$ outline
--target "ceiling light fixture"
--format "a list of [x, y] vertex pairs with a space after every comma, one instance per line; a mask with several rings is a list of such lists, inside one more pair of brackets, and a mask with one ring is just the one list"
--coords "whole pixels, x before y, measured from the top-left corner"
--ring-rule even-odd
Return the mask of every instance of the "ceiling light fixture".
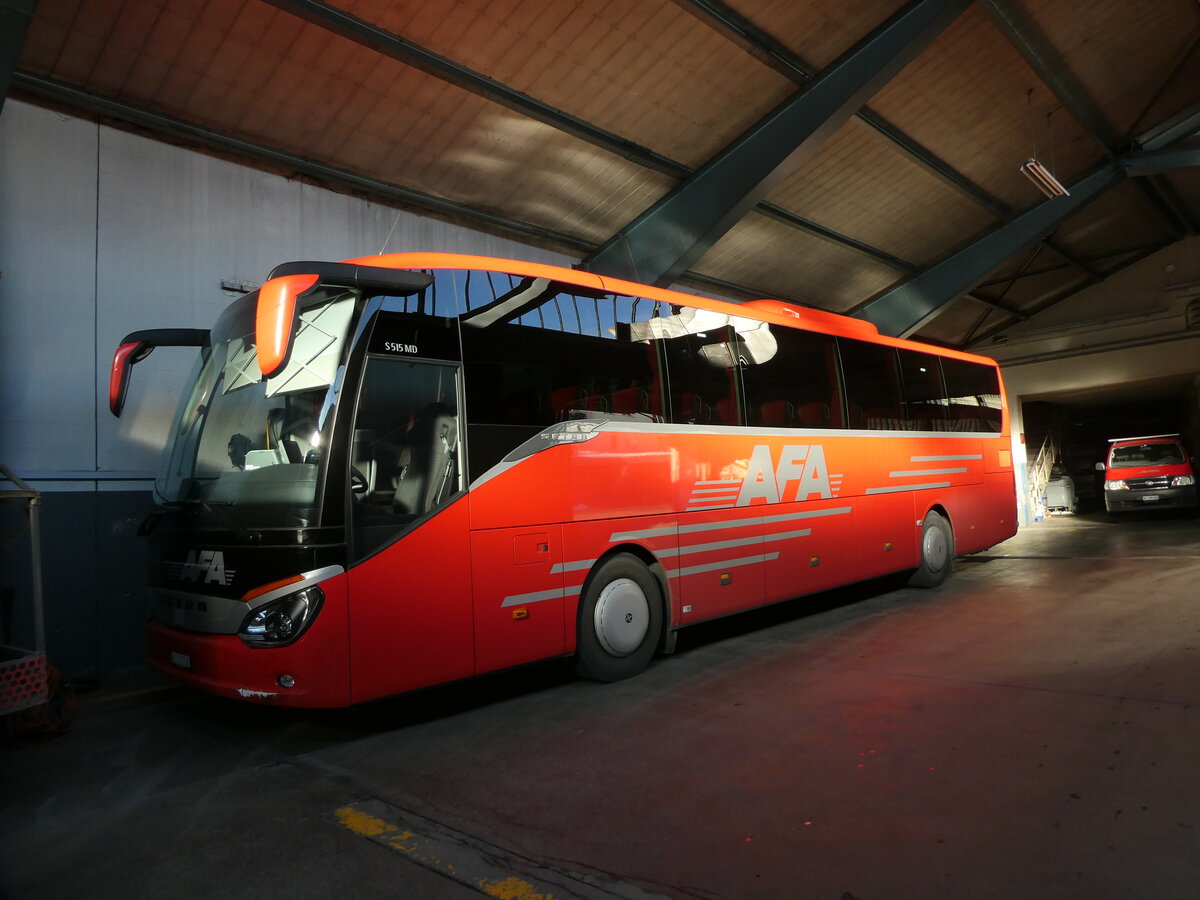
[[[1069, 196], [1069, 192], [1044, 164], [1037, 160], [1037, 152], [1036, 131], [1032, 106], [1032, 99], [1033, 89], [1029, 89], [1027, 93], [1027, 107], [1029, 114], [1032, 143], [1032, 154], [1025, 164], [1020, 167], [1020, 171], [1045, 195], [1050, 198], [1061, 196]], [[1047, 114], [1047, 129], [1050, 135], [1050, 143], [1051, 162], [1053, 166], [1053, 142], [1050, 121], [1053, 110]]]
[[1069, 192], [1046, 167], [1039, 162], [1035, 157], [1031, 157], [1025, 164], [1020, 167], [1021, 172], [1048, 197], [1069, 196]]

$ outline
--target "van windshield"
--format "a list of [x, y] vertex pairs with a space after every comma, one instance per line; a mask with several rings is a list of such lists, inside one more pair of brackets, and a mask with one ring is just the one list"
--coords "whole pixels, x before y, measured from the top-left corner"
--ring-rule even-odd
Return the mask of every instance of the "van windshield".
[[317, 520], [317, 488], [325, 447], [331, 434], [333, 390], [358, 292], [323, 286], [306, 297], [287, 367], [268, 382], [259, 371], [254, 341], [257, 292], [242, 296], [227, 308], [212, 331], [211, 348], [203, 354], [191, 386], [179, 408], [154, 488], [159, 501], [168, 508], [190, 506], [215, 520], [247, 527], [307, 527]]
[[1111, 455], [1110, 468], [1117, 469], [1159, 465], [1177, 465], [1185, 462], [1185, 457], [1181, 446], [1175, 442], [1149, 442], [1144, 443], [1115, 446]]

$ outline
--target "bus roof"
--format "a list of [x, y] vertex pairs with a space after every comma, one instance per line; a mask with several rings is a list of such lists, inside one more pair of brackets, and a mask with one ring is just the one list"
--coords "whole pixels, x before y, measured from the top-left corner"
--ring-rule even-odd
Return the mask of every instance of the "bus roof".
[[979, 355], [880, 334], [874, 324], [864, 320], [772, 299], [764, 299], [738, 303], [641, 284], [585, 271], [520, 260], [440, 252], [406, 252], [349, 259], [346, 263], [386, 268], [425, 269], [462, 269], [499, 271], [528, 277], [541, 278], [607, 292], [635, 296], [783, 325], [845, 337], [935, 352], [940, 355], [995, 365], [993, 360]]

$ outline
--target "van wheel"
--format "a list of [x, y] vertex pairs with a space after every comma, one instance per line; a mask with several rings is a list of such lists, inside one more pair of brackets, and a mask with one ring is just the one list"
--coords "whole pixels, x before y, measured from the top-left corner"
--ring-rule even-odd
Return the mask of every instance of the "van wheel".
[[937, 512], [930, 510], [924, 518], [920, 542], [920, 564], [907, 581], [910, 586], [926, 588], [936, 587], [943, 583], [951, 567], [954, 556], [954, 544], [953, 533], [947, 520]]
[[631, 554], [619, 553], [604, 561], [589, 579], [578, 613], [577, 656], [576, 668], [580, 676], [602, 682], [612, 682], [636, 675], [647, 667], [660, 641], [663, 622], [662, 600], [657, 581], [646, 566]]

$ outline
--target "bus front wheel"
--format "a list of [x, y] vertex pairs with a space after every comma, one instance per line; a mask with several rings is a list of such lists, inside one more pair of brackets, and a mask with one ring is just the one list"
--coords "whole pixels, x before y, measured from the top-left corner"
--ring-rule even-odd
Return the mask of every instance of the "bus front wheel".
[[577, 670], [583, 677], [602, 682], [612, 682], [636, 675], [647, 667], [659, 643], [663, 621], [662, 603], [657, 581], [643, 562], [628, 553], [619, 553], [604, 561], [589, 580], [579, 609], [577, 643]]
[[936, 587], [943, 583], [951, 567], [954, 556], [954, 544], [953, 533], [948, 521], [938, 512], [930, 510], [924, 518], [920, 540], [920, 565], [909, 578], [909, 586], [928, 588]]

